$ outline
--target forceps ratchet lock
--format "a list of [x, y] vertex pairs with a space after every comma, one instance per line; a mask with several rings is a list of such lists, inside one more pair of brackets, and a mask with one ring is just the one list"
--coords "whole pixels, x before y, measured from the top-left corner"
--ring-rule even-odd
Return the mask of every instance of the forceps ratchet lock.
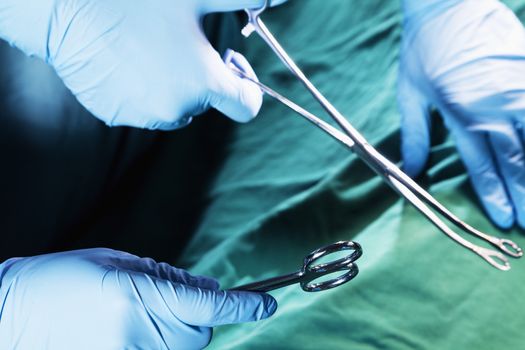
[[[262, 91], [284, 104], [350, 149], [384, 180], [391, 187], [409, 202], [439, 229], [454, 241], [478, 255], [496, 268], [505, 271], [510, 269], [510, 262], [504, 254], [517, 259], [523, 255], [522, 249], [513, 241], [492, 236], [475, 229], [458, 218], [432, 196], [373, 147], [366, 140], [350, 123], [321, 93], [310, 81], [279, 43], [261, 19], [260, 15], [269, 7], [270, 1], [266, 0], [264, 6], [255, 10], [246, 10], [248, 17], [248, 24], [244, 27], [242, 34], [247, 37], [256, 32], [274, 52], [296, 78], [298, 78], [325, 110], [339, 126], [340, 130], [263, 84], [249, 77], [232, 63], [229, 66], [235, 73], [259, 86]], [[463, 231], [479, 238], [489, 243], [500, 251], [479, 246], [467, 240], [456, 232], [440, 218], [438, 214], [445, 218], [452, 224]]]

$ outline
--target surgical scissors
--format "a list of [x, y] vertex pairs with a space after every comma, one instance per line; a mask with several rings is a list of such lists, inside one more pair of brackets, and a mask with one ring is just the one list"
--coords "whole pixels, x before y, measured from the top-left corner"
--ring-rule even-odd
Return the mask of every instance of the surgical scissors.
[[[523, 255], [522, 249], [513, 241], [492, 236], [475, 229], [458, 218], [408, 176], [373, 147], [366, 140], [350, 123], [322, 94], [310, 81], [275, 38], [259, 16], [269, 7], [270, 0], [265, 0], [265, 4], [261, 8], [253, 10], [247, 9], [248, 23], [242, 31], [243, 36], [248, 37], [255, 31], [263, 39], [292, 73], [296, 77], [300, 80], [314, 97], [343, 130], [341, 131], [264, 85], [248, 77], [238, 69], [236, 69], [237, 74], [255, 83], [266, 93], [284, 104], [317, 126], [352, 150], [389, 185], [423, 214], [439, 229], [450, 238], [462, 246], [474, 252], [496, 268], [505, 271], [510, 269], [510, 264], [507, 258], [501, 252], [517, 259]], [[500, 252], [473, 244], [461, 236], [446, 224], [437, 214], [441, 215], [458, 228], [489, 243], [500, 250]]]
[[[356, 277], [359, 272], [357, 265], [354, 262], [362, 256], [362, 248], [358, 243], [350, 241], [341, 241], [322, 247], [314, 251], [304, 258], [303, 265], [299, 271], [293, 273], [256, 282], [236, 287], [230, 290], [237, 290], [259, 292], [267, 292], [294, 284], [299, 283], [302, 289], [307, 292], [314, 292], [321, 291], [341, 286]], [[346, 250], [353, 250], [350, 254], [334, 261], [325, 263], [321, 262], [322, 258], [331, 254]], [[316, 280], [333, 273], [341, 272], [341, 271], [347, 271], [335, 278], [315, 283]]]

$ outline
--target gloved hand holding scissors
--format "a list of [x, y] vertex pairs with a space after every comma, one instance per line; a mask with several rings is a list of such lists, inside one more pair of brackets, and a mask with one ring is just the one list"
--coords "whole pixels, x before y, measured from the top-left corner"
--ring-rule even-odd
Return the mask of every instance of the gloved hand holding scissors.
[[259, 320], [269, 317], [276, 309], [276, 301], [268, 294], [234, 291], [218, 291], [218, 282], [209, 278], [192, 276], [186, 272], [162, 263], [107, 249], [92, 249], [9, 260], [0, 266], [0, 349], [48, 349], [52, 350], [81, 349], [201, 349], [209, 343], [213, 326]]
[[509, 228], [516, 222], [525, 229], [525, 166], [523, 145], [524, 135], [522, 125], [525, 121], [525, 30], [515, 15], [504, 5], [496, 0], [403, 0], [405, 20], [402, 47], [398, 98], [402, 116], [402, 150], [405, 170], [413, 177], [422, 171], [429, 153], [429, 107], [436, 107], [443, 117], [454, 138], [459, 152], [468, 171], [474, 188], [490, 217], [499, 227]]
[[[81, 103], [91, 112], [109, 125], [117, 126], [122, 125], [154, 129], [172, 129], [184, 126], [191, 121], [191, 117], [214, 107], [236, 121], [243, 122], [251, 120], [258, 112], [262, 103], [262, 93], [257, 87], [238, 77], [225, 67], [219, 55], [204, 36], [201, 25], [202, 16], [212, 12], [231, 11], [262, 6], [264, 0], [194, 0], [190, 1], [150, 0], [129, 1], [125, 0], [3, 0], [0, 4], [0, 36], [28, 54], [37, 56], [50, 64]], [[255, 76], [247, 61], [243, 70]], [[275, 0], [272, 5], [280, 4], [287, 0]]]

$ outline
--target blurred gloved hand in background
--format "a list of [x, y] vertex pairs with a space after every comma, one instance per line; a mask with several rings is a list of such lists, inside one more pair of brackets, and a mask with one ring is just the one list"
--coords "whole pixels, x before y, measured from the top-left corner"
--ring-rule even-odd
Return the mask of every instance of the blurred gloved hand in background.
[[0, 266], [0, 349], [65, 349], [201, 349], [210, 342], [213, 326], [260, 320], [273, 314], [277, 306], [275, 301], [270, 295], [245, 292], [218, 291], [218, 282], [209, 278], [192, 276], [186, 272], [155, 261], [108, 249], [92, 249], [9, 260]]
[[525, 169], [522, 124], [525, 120], [525, 30], [515, 15], [503, 4], [496, 0], [403, 0], [404, 14], [404, 30], [402, 42], [398, 99], [402, 116], [402, 151], [405, 169], [410, 176], [418, 175], [424, 167], [430, 149], [429, 130], [430, 126], [429, 110], [432, 106], [438, 109], [453, 136], [474, 188], [490, 217], [497, 226], [508, 229], [516, 222], [525, 229]]
[[[29, 55], [35, 55], [53, 66], [66, 85], [87, 109], [109, 125], [116, 126], [124, 125], [143, 128], [168, 130], [184, 126], [191, 121], [191, 117], [214, 107], [232, 119], [241, 122], [250, 121], [258, 112], [262, 103], [262, 94], [256, 86], [237, 77], [226, 68], [219, 55], [212, 47], [203, 33], [201, 22], [204, 15], [214, 12], [232, 11], [263, 6], [263, 0], [194, 0], [190, 1], [150, 0], [129, 1], [125, 0], [5, 0], [0, 3], [0, 36]], [[243, 69], [255, 78], [253, 71], [247, 63]], [[281, 4], [287, 0], [275, 0], [272, 5]]]

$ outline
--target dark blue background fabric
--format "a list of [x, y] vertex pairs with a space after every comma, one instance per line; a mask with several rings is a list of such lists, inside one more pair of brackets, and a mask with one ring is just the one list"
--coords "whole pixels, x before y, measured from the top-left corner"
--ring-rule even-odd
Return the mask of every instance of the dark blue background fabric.
[[[77, 102], [52, 69], [39, 60], [25, 57], [21, 52], [0, 41], [0, 185], [2, 189], [0, 199], [0, 261], [15, 256], [25, 256], [54, 251], [90, 247], [109, 247], [172, 262], [179, 254], [200, 218], [208, 185], [222, 159], [233, 123], [212, 111], [198, 118], [189, 127], [173, 132], [156, 132], [127, 128], [109, 128], [93, 117]], [[222, 51], [228, 46], [236, 47], [235, 37], [239, 40], [237, 19], [234, 15], [224, 16], [212, 16], [206, 19], [206, 27], [211, 41]]]

